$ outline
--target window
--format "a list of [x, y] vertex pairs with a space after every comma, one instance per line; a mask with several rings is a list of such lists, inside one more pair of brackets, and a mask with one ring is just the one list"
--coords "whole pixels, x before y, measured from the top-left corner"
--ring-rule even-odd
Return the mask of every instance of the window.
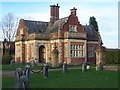
[[84, 55], [83, 51], [84, 53], [83, 49], [83, 45], [81, 45], [81, 50], [80, 48], [81, 53], [81, 57], [85, 56]]
[[71, 43], [70, 48], [70, 57], [76, 57], [74, 58], [84, 57], [84, 46], [82, 45], [72, 45]]
[[78, 57], [78, 52], [79, 48], [78, 50], [78, 45], [76, 45], [76, 57]]
[[94, 50], [95, 50], [94, 46], [89, 46], [88, 49], [88, 57], [92, 57], [92, 59], [95, 55], [94, 54]]
[[77, 32], [77, 26], [75, 25], [69, 25], [69, 31], [72, 32]]
[[74, 57], [72, 56], [73, 50], [73, 45], [70, 45], [70, 57]]

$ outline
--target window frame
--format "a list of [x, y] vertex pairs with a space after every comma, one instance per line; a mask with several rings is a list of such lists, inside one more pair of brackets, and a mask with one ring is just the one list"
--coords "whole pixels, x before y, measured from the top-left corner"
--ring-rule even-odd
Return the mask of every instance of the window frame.
[[95, 58], [95, 47], [93, 46], [88, 46], [88, 57], [91, 58]]
[[71, 44], [70, 47], [70, 57], [73, 58], [84, 58], [85, 57], [85, 53], [84, 55], [85, 52], [84, 49], [85, 51], [84, 46], [84, 45], [75, 44]]

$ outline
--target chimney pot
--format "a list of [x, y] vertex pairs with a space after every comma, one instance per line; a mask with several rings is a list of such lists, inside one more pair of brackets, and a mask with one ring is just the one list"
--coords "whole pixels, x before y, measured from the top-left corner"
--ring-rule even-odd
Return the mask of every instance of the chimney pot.
[[53, 25], [55, 21], [59, 19], [59, 7], [61, 7], [57, 5], [59, 4], [55, 5], [50, 5], [50, 25]]
[[71, 8], [71, 15], [75, 15], [76, 17], [76, 10], [77, 10], [74, 6], [72, 10]]

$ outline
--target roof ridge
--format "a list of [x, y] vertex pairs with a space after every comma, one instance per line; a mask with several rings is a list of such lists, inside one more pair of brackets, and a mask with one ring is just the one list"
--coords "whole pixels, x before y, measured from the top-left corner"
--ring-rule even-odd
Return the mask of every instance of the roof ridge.
[[24, 18], [24, 21], [36, 22], [42, 22], [49, 23], [46, 21], [41, 21], [29, 20], [25, 20]]
[[67, 17], [60, 18], [63, 19], [68, 18], [70, 16], [65, 16]]

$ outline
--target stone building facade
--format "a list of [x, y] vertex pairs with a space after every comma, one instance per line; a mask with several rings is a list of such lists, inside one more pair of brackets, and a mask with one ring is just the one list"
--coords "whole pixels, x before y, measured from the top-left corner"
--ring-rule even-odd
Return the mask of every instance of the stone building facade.
[[[41, 63], [45, 62], [50, 63], [55, 65], [59, 65], [65, 62], [68, 64], [79, 64], [85, 61], [89, 63], [95, 63], [96, 61], [96, 59], [95, 50], [99, 43], [100, 36], [99, 32], [96, 32], [92, 27], [88, 25], [84, 25], [80, 24], [80, 23], [77, 16], [77, 10], [74, 6], [74, 8], [70, 10], [71, 12], [69, 16], [59, 19], [59, 10], [60, 6], [56, 5], [51, 5], [50, 8], [50, 20], [49, 22], [37, 21], [26, 20], [22, 19], [19, 21], [19, 25], [17, 31], [15, 43], [15, 61], [18, 62], [31, 62], [31, 60], [35, 60], [37, 62]], [[57, 52], [56, 54], [53, 52]], [[54, 58], [56, 57], [57, 59]]]

